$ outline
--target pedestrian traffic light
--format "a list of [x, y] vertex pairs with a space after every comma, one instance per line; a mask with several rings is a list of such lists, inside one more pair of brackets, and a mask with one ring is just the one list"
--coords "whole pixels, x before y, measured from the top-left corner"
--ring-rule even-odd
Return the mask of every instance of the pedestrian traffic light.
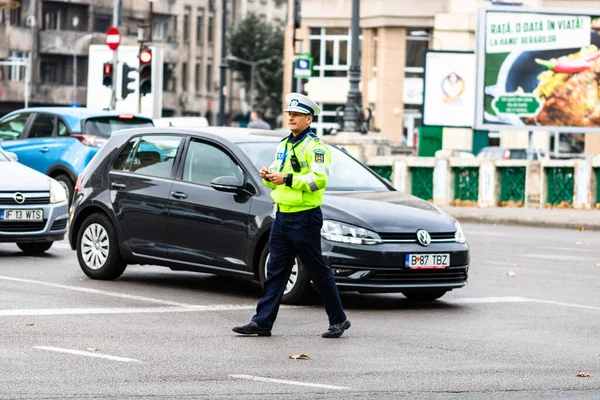
[[135, 76], [131, 77], [130, 74], [132, 72], [137, 72], [135, 68], [129, 66], [128, 64], [124, 63], [122, 69], [122, 75], [121, 96], [123, 100], [126, 99], [129, 94], [135, 93], [135, 87], [131, 88], [129, 85], [130, 83], [135, 82]]
[[301, 27], [301, 6], [302, 0], [292, 0], [294, 1], [293, 20], [293, 29], [297, 29]]
[[148, 47], [144, 46], [140, 48], [139, 59], [139, 89], [140, 95], [144, 95], [148, 94], [152, 92], [152, 51]]
[[103, 86], [112, 87], [113, 81], [113, 67], [112, 63], [108, 62], [107, 62], [103, 64]]

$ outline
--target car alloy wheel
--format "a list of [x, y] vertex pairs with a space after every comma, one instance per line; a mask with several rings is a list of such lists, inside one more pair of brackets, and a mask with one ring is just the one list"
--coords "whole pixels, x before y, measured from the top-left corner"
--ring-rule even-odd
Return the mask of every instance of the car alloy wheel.
[[[284, 296], [290, 293], [294, 288], [297, 282], [299, 274], [299, 270], [298, 259], [294, 258], [294, 263], [292, 267], [291, 273], [286, 284], [286, 287], [284, 292]], [[268, 275], [268, 265], [270, 257], [268, 253], [264, 265], [264, 276], [267, 277]]]
[[97, 223], [93, 223], [85, 229], [81, 242], [82, 249], [81, 250], [84, 261], [88, 268], [94, 270], [98, 270], [104, 266], [108, 257], [110, 249], [110, 244], [108, 234], [104, 228], [104, 227]]

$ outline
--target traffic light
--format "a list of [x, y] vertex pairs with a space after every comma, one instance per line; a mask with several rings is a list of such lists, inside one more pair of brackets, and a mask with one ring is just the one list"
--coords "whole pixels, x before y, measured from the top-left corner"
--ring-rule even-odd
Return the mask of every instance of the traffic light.
[[103, 64], [103, 85], [108, 87], [112, 87], [113, 81], [113, 67], [112, 63], [108, 62], [107, 62]]
[[140, 48], [139, 59], [139, 91], [140, 95], [144, 95], [148, 94], [152, 92], [152, 51], [148, 47], [144, 46]]
[[129, 66], [128, 64], [124, 63], [122, 69], [122, 77], [121, 96], [123, 100], [126, 99], [129, 94], [135, 93], [135, 88], [128, 87], [130, 83], [135, 82], [135, 76], [131, 78], [130, 73], [133, 72], [137, 72], [135, 68]]
[[297, 29], [301, 27], [301, 6], [302, 0], [293, 0], [294, 2], [294, 13], [293, 18], [294, 16], [293, 23], [294, 21], [293, 29]]

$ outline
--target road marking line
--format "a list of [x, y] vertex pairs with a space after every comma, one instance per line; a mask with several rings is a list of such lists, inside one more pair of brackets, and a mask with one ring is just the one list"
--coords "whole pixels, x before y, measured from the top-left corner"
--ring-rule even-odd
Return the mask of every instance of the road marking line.
[[526, 302], [532, 302], [536, 300], [522, 297], [514, 296], [512, 297], [494, 297], [472, 298], [460, 298], [448, 299], [448, 303], [468, 304], [489, 303], [503, 303]]
[[53, 246], [61, 248], [63, 248], [71, 250], [71, 246], [69, 244], [65, 243], [57, 243], [56, 241], [53, 245]]
[[329, 385], [294, 381], [285, 380], [270, 378], [248, 375], [229, 375], [230, 377], [238, 379], [242, 379], [258, 381], [262, 382], [277, 383], [292, 385], [320, 388], [338, 390], [351, 390], [351, 388], [347, 387]]
[[591, 306], [583, 305], [572, 303], [559, 302], [555, 301], [546, 300], [532, 299], [533, 303], [534, 302], [545, 304], [555, 305], [574, 308], [584, 309], [589, 310], [600, 311], [600, 307]]
[[82, 292], [126, 299], [135, 300], [173, 306], [186, 307], [195, 307], [195, 305], [171, 301], [152, 298], [142, 296], [132, 295], [122, 293], [105, 291], [91, 288], [86, 288], [52, 283], [28, 279], [16, 278], [5, 276], [0, 276], [0, 280], [5, 280], [18, 282], [35, 284], [57, 288]]
[[596, 245], [586, 245], [588, 246], [569, 247], [565, 247], [543, 246], [534, 246], [537, 248], [541, 249], [562, 250], [573, 251], [583, 253], [587, 252], [592, 253], [600, 253], [600, 250], [595, 250]]
[[[242, 310], [253, 310], [257, 307], [254, 305], [211, 305], [207, 306], [179, 307], [148, 307], [128, 308], [124, 307], [120, 308], [68, 308], [46, 309], [28, 309], [6, 310], [0, 310], [0, 317], [19, 316], [40, 316], [63, 315], [87, 315], [110, 314], [126, 314], [149, 313], [172, 313], [195, 312], [227, 311]], [[294, 306], [281, 306], [281, 308], [290, 308]]]
[[526, 253], [528, 254], [515, 254], [514, 256], [518, 257], [522, 257], [535, 258], [552, 260], [571, 261], [599, 261], [600, 257], [594, 257], [576, 256], [568, 255], [546, 254], [532, 254]]
[[89, 352], [76, 350], [53, 347], [45, 346], [33, 346], [33, 348], [37, 349], [57, 352], [78, 355], [98, 358], [107, 359], [115, 361], [126, 362], [141, 363], [142, 361], [136, 359], [109, 355], [93, 353]]

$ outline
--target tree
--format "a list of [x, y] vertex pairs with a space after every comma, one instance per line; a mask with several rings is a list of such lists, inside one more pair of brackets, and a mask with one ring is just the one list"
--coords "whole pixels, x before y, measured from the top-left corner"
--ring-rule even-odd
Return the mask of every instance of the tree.
[[[284, 33], [282, 25], [271, 25], [255, 14], [251, 13], [236, 25], [230, 36], [230, 54], [241, 59], [252, 61], [267, 60], [255, 66], [255, 82], [254, 107], [262, 109], [265, 113], [273, 115], [281, 113], [281, 104], [283, 80]], [[251, 71], [250, 66], [232, 60], [227, 63], [234, 71], [238, 72], [238, 77], [242, 81], [249, 96], [250, 92]]]

